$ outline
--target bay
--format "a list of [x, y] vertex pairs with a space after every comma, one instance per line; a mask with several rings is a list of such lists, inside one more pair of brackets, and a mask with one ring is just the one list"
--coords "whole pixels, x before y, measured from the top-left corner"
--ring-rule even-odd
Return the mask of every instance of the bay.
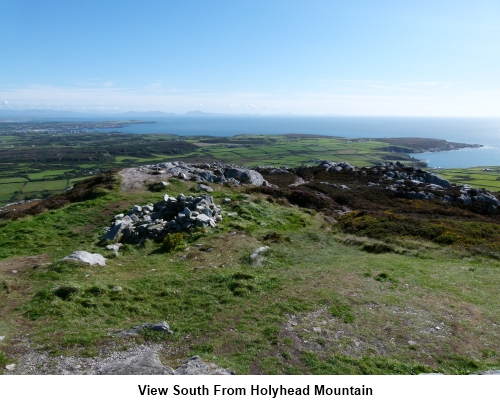
[[[156, 123], [132, 124], [112, 131], [140, 134], [175, 134], [183, 136], [203, 135], [218, 136], [231, 136], [241, 134], [310, 134], [356, 138], [415, 137], [444, 139], [448, 141], [484, 145], [484, 148], [469, 148], [455, 151], [412, 154], [415, 158], [425, 160], [430, 167], [457, 168], [480, 166], [500, 166], [500, 118], [430, 118], [400, 117], [346, 117], [286, 116], [194, 116], [180, 115], [168, 117], [148, 117], [147, 120]], [[99, 132], [110, 132], [110, 130], [103, 129]]]

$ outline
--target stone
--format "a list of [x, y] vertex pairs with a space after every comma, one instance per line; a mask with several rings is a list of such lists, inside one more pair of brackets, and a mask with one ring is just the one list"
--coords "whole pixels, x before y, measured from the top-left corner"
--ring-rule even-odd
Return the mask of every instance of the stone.
[[129, 216], [125, 216], [120, 220], [116, 221], [114, 226], [102, 237], [102, 239], [107, 240], [109, 240], [115, 242], [119, 240], [121, 232], [132, 222], [131, 218]]
[[199, 184], [198, 186], [198, 190], [204, 191], [207, 192], [214, 192], [214, 189], [211, 187], [203, 184]]
[[440, 186], [444, 188], [448, 188], [451, 187], [451, 183], [447, 180], [444, 179], [440, 176], [436, 174], [427, 172], [425, 173], [424, 173], [423, 177], [426, 183], [435, 184]]
[[164, 321], [154, 324], [148, 323], [144, 323], [140, 325], [135, 326], [128, 330], [122, 331], [118, 331], [113, 333], [114, 335], [122, 337], [131, 336], [135, 336], [139, 334], [143, 329], [147, 329], [155, 331], [159, 331], [164, 332], [169, 334], [173, 334], [173, 331], [169, 327], [169, 325]]
[[170, 330], [169, 325], [164, 321], [162, 321], [158, 323], [150, 326], [147, 326], [148, 329], [155, 331], [160, 331], [165, 332], [169, 334], [173, 334], [173, 331]]
[[103, 375], [174, 375], [174, 370], [170, 367], [164, 366], [161, 362], [156, 351], [152, 350], [149, 350], [134, 356], [129, 357], [122, 361], [110, 363], [103, 366], [101, 373]]
[[229, 179], [235, 179], [243, 183], [248, 183], [254, 185], [260, 186], [264, 183], [264, 179], [261, 174], [253, 170], [242, 168], [233, 167], [226, 170], [224, 174]]
[[187, 360], [180, 366], [175, 370], [175, 375], [233, 375], [235, 374], [232, 370], [228, 369], [224, 369], [212, 363], [207, 363], [203, 362], [199, 356], [193, 356]]
[[100, 254], [94, 254], [84, 251], [76, 251], [60, 260], [70, 260], [85, 263], [90, 265], [94, 265], [96, 264], [101, 266], [105, 266], [105, 258]]
[[262, 264], [263, 258], [261, 255], [261, 253], [263, 253], [269, 250], [270, 249], [269, 246], [258, 247], [250, 256], [250, 260], [251, 259], [254, 266], [259, 266]]
[[114, 244], [105, 246], [105, 247], [107, 250], [111, 250], [117, 253], [118, 253], [119, 250], [122, 244], [120, 243], [116, 244]]
[[9, 364], [5, 366], [5, 369], [8, 371], [14, 371], [16, 367], [16, 364]]
[[114, 217], [115, 220], [119, 220], [123, 218], [124, 216], [124, 214], [119, 214]]
[[210, 221], [210, 217], [204, 214], [200, 214], [195, 218], [197, 218], [197, 222], [200, 221], [203, 223], [209, 223]]

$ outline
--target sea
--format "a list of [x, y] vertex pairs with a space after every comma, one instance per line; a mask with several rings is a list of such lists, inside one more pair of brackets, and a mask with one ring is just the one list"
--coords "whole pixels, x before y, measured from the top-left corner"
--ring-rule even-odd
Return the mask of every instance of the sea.
[[355, 138], [416, 137], [444, 139], [448, 141], [484, 145], [480, 148], [469, 148], [452, 151], [412, 154], [417, 159], [426, 161], [430, 168], [463, 168], [481, 166], [500, 166], [500, 118], [449, 118], [341, 117], [293, 116], [220, 116], [216, 115], [198, 116], [179, 115], [166, 117], [149, 117], [143, 120], [155, 122], [128, 125], [118, 129], [100, 129], [101, 133], [113, 131], [138, 134], [176, 134], [182, 136], [202, 135], [219, 136], [231, 136], [241, 134], [311, 134]]

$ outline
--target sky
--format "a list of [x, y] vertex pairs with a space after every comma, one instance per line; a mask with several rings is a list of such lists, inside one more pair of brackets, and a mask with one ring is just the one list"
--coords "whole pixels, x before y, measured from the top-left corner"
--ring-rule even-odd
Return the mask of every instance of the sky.
[[369, 1], [361, 0], [203, 0], [121, 1], [0, 0], [0, 50], [0, 109], [44, 109], [92, 112], [158, 111], [180, 113], [195, 110], [219, 113], [249, 113], [272, 114], [400, 116], [500, 116], [500, 0]]

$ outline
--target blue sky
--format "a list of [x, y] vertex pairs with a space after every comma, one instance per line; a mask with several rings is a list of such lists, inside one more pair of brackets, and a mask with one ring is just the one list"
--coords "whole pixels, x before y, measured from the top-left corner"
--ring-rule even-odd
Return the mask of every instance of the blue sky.
[[500, 0], [452, 1], [365, 1], [281, 0], [199, 1], [193, 0], [123, 1], [0, 0], [0, 42], [2, 53], [0, 68], [0, 109], [47, 109], [101, 112], [146, 111], [155, 110], [180, 113], [192, 110], [226, 113], [375, 115], [404, 116], [500, 116]]

